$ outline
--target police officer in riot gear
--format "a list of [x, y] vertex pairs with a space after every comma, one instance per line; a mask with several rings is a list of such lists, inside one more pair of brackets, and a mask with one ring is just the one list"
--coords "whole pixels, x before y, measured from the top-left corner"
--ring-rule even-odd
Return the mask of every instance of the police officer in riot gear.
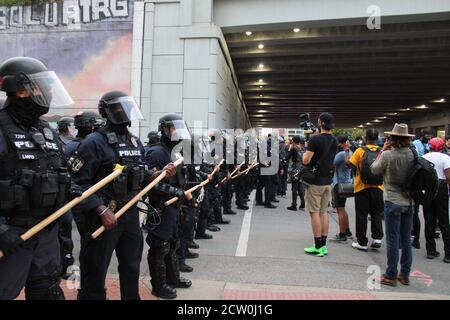
[[[176, 292], [176, 288], [187, 288], [192, 285], [191, 281], [180, 276], [179, 263], [176, 252], [179, 247], [178, 228], [178, 222], [181, 212], [180, 208], [181, 202], [185, 200], [185, 193], [182, 191], [185, 186], [184, 175], [182, 171], [182, 167], [178, 167], [176, 175], [159, 183], [157, 188], [153, 189], [148, 198], [149, 204], [160, 212], [160, 223], [157, 225], [149, 226], [146, 241], [149, 246], [147, 259], [148, 261], [152, 287], [152, 293], [156, 296], [166, 299], [173, 299], [177, 296]], [[170, 114], [163, 117], [159, 120], [159, 130], [161, 133], [161, 142], [150, 147], [145, 156], [146, 162], [149, 168], [159, 170], [172, 161], [172, 153], [175, 153], [174, 148], [185, 139], [190, 139], [191, 136], [185, 122], [180, 116], [174, 114]], [[164, 202], [170, 199], [176, 195], [180, 200], [179, 202], [169, 206], [165, 206]], [[188, 196], [188, 200], [193, 199]]]
[[[113, 213], [118, 210], [136, 195], [144, 184], [148, 184], [159, 173], [146, 171], [143, 160], [144, 149], [140, 140], [129, 132], [128, 128], [133, 120], [144, 119], [133, 98], [120, 91], [112, 91], [104, 95], [99, 102], [99, 112], [101, 116], [107, 119], [106, 125], [86, 137], [81, 143], [76, 153], [67, 161], [74, 180], [84, 191], [111, 173], [117, 163], [126, 167], [120, 176], [89, 198], [83, 207], [88, 211], [86, 224], [88, 232], [85, 239], [85, 247], [82, 252], [81, 267], [81, 288], [78, 296], [79, 300], [106, 300], [105, 281], [109, 264], [115, 250], [119, 265], [119, 273], [121, 297], [124, 300], [139, 300], [139, 282], [140, 264], [143, 247], [143, 240], [139, 222], [139, 212], [135, 206], [129, 209], [118, 221]], [[94, 240], [89, 237], [92, 231], [96, 230], [102, 224], [107, 231]], [[169, 174], [175, 174], [173, 165], [168, 169]]]
[[155, 131], [150, 131], [147, 136], [148, 140], [146, 147], [151, 147], [151, 146], [156, 144], [160, 142], [161, 134], [159, 132]]
[[[206, 230], [210, 214], [210, 197], [211, 189], [216, 187], [216, 185], [219, 181], [219, 174], [217, 173], [211, 177], [210, 183], [203, 188], [203, 198], [200, 204], [198, 215], [198, 220], [196, 225], [195, 234], [195, 239], [211, 239], [214, 237], [206, 232]], [[198, 172], [201, 172], [206, 174], [210, 173], [214, 170], [213, 165], [209, 159], [204, 159], [203, 156], [205, 154], [210, 154], [212, 157], [211, 143], [209, 139], [210, 138], [202, 137], [198, 139], [197, 144], [198, 145], [197, 150], [200, 154], [198, 156], [200, 166], [196, 168]], [[194, 241], [190, 246], [194, 248], [198, 246]]]
[[59, 119], [57, 123], [58, 133], [58, 137], [60, 142], [64, 149], [67, 144], [75, 138], [74, 122], [74, 118], [72, 117], [64, 116]]
[[[73, 244], [71, 236], [72, 230], [72, 221], [74, 219], [80, 236], [81, 247], [80, 254], [80, 259], [84, 247], [86, 234], [86, 213], [82, 204], [80, 204], [70, 211], [72, 212], [63, 216], [61, 220], [65, 221], [62, 225], [60, 235], [63, 258], [62, 262], [63, 272], [63, 278], [66, 278], [70, 276], [67, 269], [73, 262], [72, 252], [73, 248]], [[93, 131], [98, 122], [99, 116], [97, 113], [90, 111], [86, 111], [80, 112], [74, 117], [74, 125], [77, 132], [77, 136], [73, 140], [69, 141], [64, 150], [65, 157], [66, 161], [75, 155], [81, 142]]]
[[60, 265], [60, 251], [58, 237], [58, 224], [52, 224], [25, 242], [18, 236], [44, 219], [64, 204], [70, 179], [67, 171], [63, 166], [63, 154], [57, 135], [41, 117], [48, 113], [50, 109], [70, 106], [73, 102], [54, 71], [49, 71], [43, 63], [33, 58], [19, 57], [6, 60], [0, 67], [0, 90], [7, 93], [5, 107], [0, 112], [0, 248], [6, 256], [0, 260], [0, 300], [13, 299], [19, 295], [21, 290], [25, 285], [25, 295], [27, 299], [46, 300], [63, 300], [64, 295], [59, 285]]

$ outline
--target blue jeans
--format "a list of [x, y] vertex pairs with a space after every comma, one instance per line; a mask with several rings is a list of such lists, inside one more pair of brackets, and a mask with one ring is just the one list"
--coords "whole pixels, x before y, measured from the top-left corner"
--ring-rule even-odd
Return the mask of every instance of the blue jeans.
[[401, 268], [400, 272], [405, 276], [409, 276], [411, 270], [412, 260], [412, 250], [410, 237], [411, 233], [413, 214], [412, 206], [400, 206], [386, 200], [385, 205], [385, 225], [387, 249], [387, 265], [386, 274], [388, 277], [395, 278], [397, 277], [398, 269], [399, 251], [401, 246], [402, 253], [400, 262], [401, 264]]

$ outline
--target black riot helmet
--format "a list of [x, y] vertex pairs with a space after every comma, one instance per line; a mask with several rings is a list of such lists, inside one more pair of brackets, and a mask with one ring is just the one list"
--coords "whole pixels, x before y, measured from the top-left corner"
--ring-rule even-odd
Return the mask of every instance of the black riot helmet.
[[149, 145], [150, 144], [154, 144], [159, 143], [161, 137], [161, 133], [157, 131], [150, 131], [147, 136]]
[[98, 117], [100, 116], [96, 113], [91, 111], [85, 111], [77, 114], [74, 118], [74, 125], [77, 129], [80, 128], [85, 128], [89, 129], [89, 128], [93, 129], [96, 126]]
[[121, 91], [111, 91], [102, 96], [98, 106], [98, 109], [101, 116], [108, 119], [112, 124], [119, 125], [130, 124], [134, 120], [143, 120], [144, 118], [142, 114], [133, 97], [129, 96]]
[[159, 122], [158, 131], [160, 131], [162, 137], [167, 137], [171, 141], [175, 142], [176, 141], [180, 141], [186, 139], [191, 139], [191, 134], [187, 126], [185, 121], [183, 120], [181, 116], [174, 114], [169, 114], [160, 118]]
[[4, 61], [0, 66], [0, 90], [8, 93], [8, 97], [14, 97], [13, 93], [25, 90], [33, 103], [37, 106], [43, 108], [47, 113], [49, 108], [57, 108], [66, 107], [72, 105], [73, 101], [62, 84], [55, 72], [47, 70], [46, 66], [40, 61], [36, 59], [27, 57], [15, 57]]
[[58, 131], [59, 130], [63, 130], [67, 129], [73, 125], [74, 123], [74, 119], [73, 117], [65, 116], [63, 117], [61, 117], [57, 122]]

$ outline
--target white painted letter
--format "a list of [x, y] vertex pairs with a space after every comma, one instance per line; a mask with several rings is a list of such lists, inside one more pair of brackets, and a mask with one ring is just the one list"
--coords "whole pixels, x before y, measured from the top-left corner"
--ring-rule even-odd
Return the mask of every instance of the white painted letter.
[[110, 9], [112, 13], [113, 17], [128, 17], [128, 0], [110, 0], [111, 2]]
[[45, 6], [45, 13], [44, 24], [47, 26], [56, 26], [58, 22], [58, 7], [56, 2], [52, 3], [46, 3]]
[[103, 13], [105, 17], [103, 18], [107, 18], [111, 17], [111, 13], [109, 9], [109, 0], [92, 0], [92, 20], [95, 21], [100, 20], [100, 13]]
[[91, 4], [91, 0], [80, 0], [80, 6], [82, 9], [82, 22], [85, 23], [90, 23], [91, 19], [90, 10]]

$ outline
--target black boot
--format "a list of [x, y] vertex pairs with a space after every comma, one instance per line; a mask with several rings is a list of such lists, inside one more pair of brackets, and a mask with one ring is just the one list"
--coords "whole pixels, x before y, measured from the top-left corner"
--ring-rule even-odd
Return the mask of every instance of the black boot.
[[289, 207], [287, 207], [287, 210], [296, 211], [297, 211], [297, 205], [295, 204], [293, 204]]
[[227, 210], [224, 210], [223, 214], [228, 215], [234, 215], [238, 214], [234, 211], [230, 209], [225, 209]]
[[211, 223], [212, 224], [208, 224], [206, 228], [208, 230], [212, 232], [217, 232], [221, 230], [219, 227]]
[[213, 238], [212, 235], [206, 233], [207, 219], [200, 219], [197, 224], [196, 234], [195, 235], [195, 239], [211, 239]]
[[223, 219], [222, 212], [222, 208], [220, 207], [218, 207], [214, 209], [215, 223], [218, 224], [229, 224], [231, 220]]
[[193, 241], [188, 241], [187, 243], [187, 247], [190, 249], [199, 249], [199, 246], [196, 242], [192, 240]]
[[194, 270], [193, 267], [190, 266], [185, 263], [180, 263], [179, 268], [181, 273], [182, 272], [188, 273], [193, 271]]
[[244, 210], [248, 210], [249, 208], [246, 204], [240, 203], [237, 204], [237, 209]]
[[188, 259], [194, 259], [199, 257], [199, 254], [195, 252], [192, 252], [188, 250], [186, 250], [185, 254], [185, 258]]
[[167, 281], [168, 285], [174, 288], [189, 288], [192, 284], [192, 282], [186, 278], [180, 277], [179, 261], [176, 255], [176, 243], [172, 243], [169, 253], [165, 257], [166, 272], [167, 276]]
[[152, 287], [152, 294], [163, 299], [173, 299], [177, 297], [176, 290], [168, 285], [166, 281], [166, 271], [165, 256], [167, 256], [170, 250], [169, 244], [161, 248], [149, 248], [147, 259], [148, 261]]

